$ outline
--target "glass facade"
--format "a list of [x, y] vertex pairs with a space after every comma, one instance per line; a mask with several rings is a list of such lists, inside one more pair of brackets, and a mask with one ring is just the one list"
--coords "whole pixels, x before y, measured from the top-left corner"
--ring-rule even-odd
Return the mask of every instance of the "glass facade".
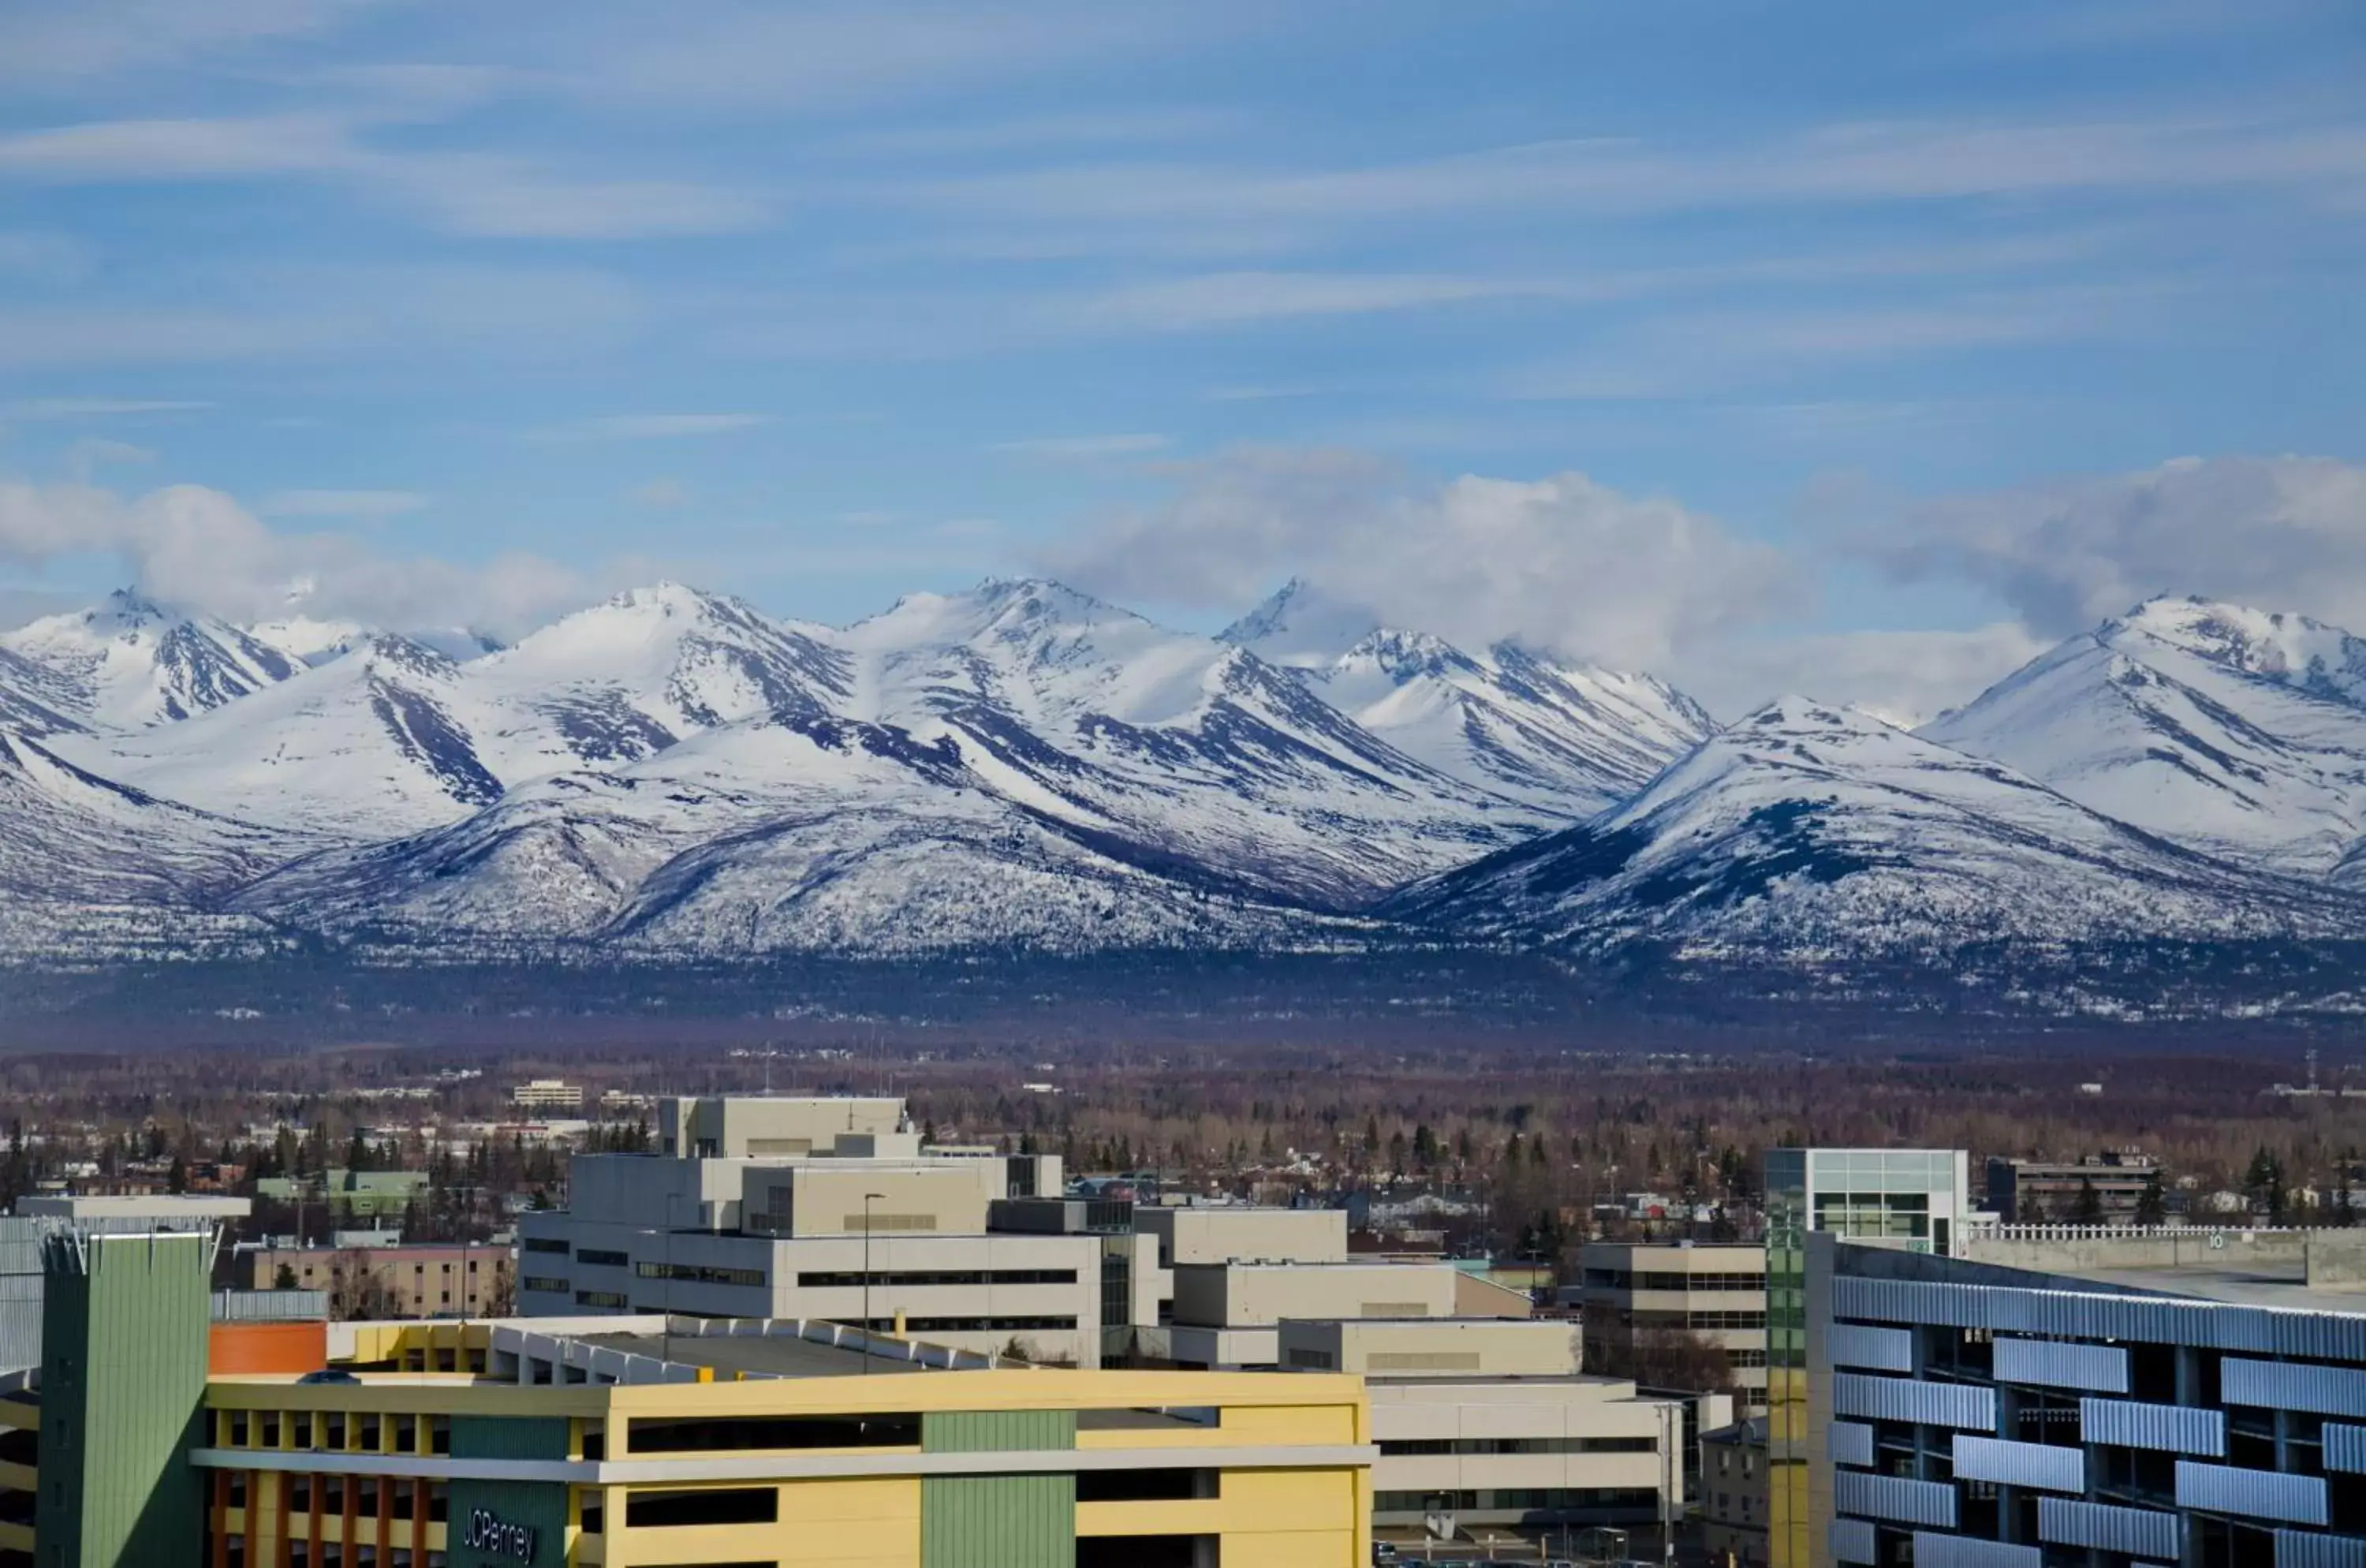
[[1962, 1211], [1968, 1159], [1959, 1151], [1780, 1149], [1765, 1155], [1769, 1559], [1772, 1568], [1808, 1568], [1824, 1559], [1810, 1487], [1810, 1451], [1816, 1437], [1810, 1416], [1806, 1240], [1809, 1231], [1826, 1231], [1856, 1240], [1924, 1253], [1948, 1254]]

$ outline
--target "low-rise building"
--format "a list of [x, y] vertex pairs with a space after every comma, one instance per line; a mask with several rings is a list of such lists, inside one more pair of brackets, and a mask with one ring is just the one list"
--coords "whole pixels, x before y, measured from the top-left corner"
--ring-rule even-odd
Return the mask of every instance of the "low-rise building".
[[570, 1111], [580, 1111], [585, 1097], [581, 1088], [557, 1078], [537, 1078], [513, 1087], [510, 1097], [512, 1104], [521, 1109], [537, 1111], [561, 1110]]
[[426, 1198], [432, 1182], [429, 1172], [414, 1170], [355, 1170], [333, 1167], [322, 1174], [304, 1178], [278, 1177], [259, 1179], [255, 1184], [256, 1197], [289, 1203], [323, 1203], [342, 1223], [355, 1220], [400, 1219], [414, 1201]]
[[[2136, 1223], [2148, 1203], [2165, 1212], [2164, 1174], [2158, 1163], [2137, 1149], [2123, 1149], [2092, 1155], [2067, 1162], [1990, 1156], [1986, 1166], [1986, 1200], [1989, 1209], [2004, 1224], [2023, 1224], [2044, 1223], [2124, 1225]], [[2160, 1214], [2147, 1216], [2159, 1224]]]
[[1659, 1517], [1663, 1499], [1681, 1506], [1684, 1422], [1682, 1403], [1640, 1395], [1632, 1382], [1580, 1373], [1578, 1331], [1566, 1321], [1429, 1319], [1283, 1323], [1279, 1330], [1282, 1362], [1292, 1372], [1358, 1371], [1366, 1381], [1379, 1456], [1373, 1472], [1376, 1529], [1418, 1529], [1432, 1516], [1451, 1515], [1458, 1528], [1641, 1523]]
[[341, 1318], [400, 1319], [512, 1315], [517, 1308], [512, 1250], [508, 1245], [440, 1243], [413, 1245], [332, 1247], [265, 1247], [244, 1249], [248, 1289], [292, 1289], [326, 1292], [330, 1314]]
[[900, 1099], [885, 1097], [717, 1096], [699, 1098], [667, 1097], [658, 1101], [658, 1153], [695, 1158], [754, 1158], [851, 1155], [839, 1144], [855, 1137], [891, 1136], [906, 1129], [905, 1103]]
[[1644, 1245], [1593, 1243], [1580, 1251], [1581, 1283], [1560, 1291], [1560, 1301], [1583, 1309], [1597, 1370], [1639, 1377], [1649, 1386], [1657, 1386], [1651, 1353], [1683, 1336], [1703, 1340], [1722, 1352], [1730, 1384], [1752, 1409], [1763, 1411], [1766, 1387], [1766, 1258], [1763, 1247], [1707, 1244]]
[[[770, 1564], [776, 1568], [1363, 1568], [1371, 1559], [1369, 1407], [1356, 1378], [1008, 1370], [941, 1348], [810, 1323], [705, 1324], [667, 1317], [434, 1325], [208, 1324], [203, 1292], [209, 1237], [122, 1237], [51, 1253], [59, 1332], [37, 1377], [0, 1384], [0, 1554], [14, 1562], [175, 1568], [636, 1568], [644, 1564]], [[142, 1347], [139, 1355], [92, 1353], [121, 1335]]]
[[1523, 1318], [1532, 1310], [1527, 1297], [1444, 1264], [1257, 1262], [1177, 1264], [1172, 1310], [1164, 1358], [1185, 1367], [1268, 1367], [1279, 1364], [1279, 1325], [1287, 1319], [1439, 1319], [1463, 1317]]

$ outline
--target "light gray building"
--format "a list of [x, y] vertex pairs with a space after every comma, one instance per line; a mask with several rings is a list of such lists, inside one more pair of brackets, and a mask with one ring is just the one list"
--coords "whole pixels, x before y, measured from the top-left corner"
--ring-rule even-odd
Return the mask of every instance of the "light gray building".
[[2326, 1233], [2280, 1267], [2258, 1252], [2177, 1235], [2122, 1235], [2065, 1248], [2059, 1268], [2048, 1271], [1851, 1244], [1831, 1235], [1807, 1236], [1805, 1282], [1808, 1561], [1822, 1563], [1943, 1568], [2125, 1568], [2133, 1563], [2208, 1568], [2366, 1568], [2366, 1238]]

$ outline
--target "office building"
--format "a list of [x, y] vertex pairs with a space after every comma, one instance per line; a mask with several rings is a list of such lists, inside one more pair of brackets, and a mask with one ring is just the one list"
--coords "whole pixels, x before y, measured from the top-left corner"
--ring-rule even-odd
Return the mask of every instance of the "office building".
[[1810, 1462], [1806, 1283], [1808, 1235], [1831, 1234], [1918, 1253], [1949, 1256], [1968, 1218], [1968, 1158], [1965, 1152], [1780, 1148], [1765, 1155], [1769, 1562], [1776, 1568], [1802, 1568], [1820, 1560], [1808, 1496]]
[[539, 1078], [514, 1086], [510, 1096], [513, 1106], [524, 1110], [580, 1111], [583, 1103], [583, 1089], [556, 1078]]
[[1753, 1412], [1764, 1409], [1767, 1377], [1766, 1253], [1763, 1247], [1703, 1244], [1650, 1245], [1592, 1243], [1580, 1248], [1581, 1284], [1560, 1292], [1563, 1304], [1582, 1306], [1597, 1368], [1658, 1386], [1638, 1362], [1662, 1359], [1652, 1353], [1676, 1336], [1702, 1340], [1722, 1351], [1731, 1386]]
[[822, 1325], [614, 1318], [575, 1322], [208, 1325], [203, 1272], [209, 1237], [115, 1236], [51, 1252], [52, 1351], [35, 1379], [0, 1382], [0, 1557], [49, 1568], [645, 1568], [651, 1564], [770, 1564], [776, 1568], [1363, 1568], [1369, 1561], [1371, 1434], [1357, 1379], [984, 1369], [977, 1356]]
[[1175, 1265], [1171, 1320], [1165, 1329], [1164, 1359], [1182, 1367], [1251, 1368], [1278, 1365], [1279, 1326], [1285, 1320], [1526, 1318], [1533, 1309], [1527, 1296], [1443, 1264], [1232, 1261]]
[[715, 1318], [811, 1318], [891, 1327], [939, 1343], [1089, 1368], [1101, 1361], [1101, 1242], [1090, 1234], [996, 1232], [989, 1222], [995, 1202], [1061, 1188], [1057, 1156], [943, 1156], [922, 1148], [896, 1101], [722, 1100], [660, 1102], [660, 1143], [709, 1154], [579, 1156], [571, 1164], [569, 1208], [520, 1215], [518, 1302], [525, 1315], [668, 1313]]
[[1441, 1319], [1283, 1322], [1279, 1330], [1282, 1365], [1290, 1371], [1353, 1372], [1365, 1378], [1379, 1457], [1372, 1470], [1376, 1529], [1418, 1528], [1431, 1516], [1451, 1515], [1459, 1528], [1646, 1523], [1659, 1518], [1664, 1493], [1673, 1508], [1682, 1509], [1682, 1404], [1640, 1395], [1630, 1381], [1581, 1374], [1578, 1329], [1565, 1321]]
[[284, 1268], [286, 1288], [324, 1292], [333, 1316], [389, 1319], [510, 1315], [515, 1312], [515, 1285], [508, 1245], [439, 1243], [363, 1247], [260, 1247], [242, 1250], [247, 1286], [257, 1291], [282, 1287]]
[[2366, 1553], [2366, 1237], [2327, 1231], [2270, 1267], [2268, 1256], [2183, 1247], [2170, 1235], [2061, 1248], [2057, 1269], [2042, 1270], [1850, 1244], [1839, 1236], [1808, 1235], [1806, 1281], [1811, 1562], [1933, 1568], [2045, 1568], [2048, 1564], [2180, 1564], [2194, 1568], [2360, 1568]]
[[[2004, 1157], [1989, 1157], [1986, 1169], [1986, 1203], [2004, 1224], [2098, 1224], [2122, 1226], [2137, 1224], [2149, 1201], [2157, 1211], [2166, 1210], [2161, 1169], [2157, 1161], [2136, 1150], [2120, 1150], [2085, 1156], [2074, 1162], [2052, 1162]], [[2164, 1215], [2158, 1213], [2148, 1217], [2157, 1224]]]

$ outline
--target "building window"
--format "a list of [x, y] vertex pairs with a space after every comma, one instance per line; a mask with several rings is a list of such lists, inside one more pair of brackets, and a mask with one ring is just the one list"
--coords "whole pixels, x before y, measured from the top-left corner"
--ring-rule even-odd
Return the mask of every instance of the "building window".
[[566, 1257], [570, 1253], [569, 1243], [564, 1239], [529, 1236], [521, 1241], [521, 1250], [529, 1253], [540, 1253]]
[[630, 1454], [883, 1447], [918, 1447], [921, 1441], [919, 1417], [916, 1413], [872, 1416], [733, 1416], [677, 1420], [635, 1419], [629, 1423], [626, 1438]]
[[777, 1523], [779, 1504], [779, 1491], [772, 1487], [714, 1488], [682, 1491], [637, 1491], [627, 1494], [625, 1524], [632, 1529]]
[[577, 1260], [589, 1265], [607, 1267], [628, 1267], [630, 1262], [629, 1255], [622, 1251], [584, 1247], [578, 1250], [576, 1254]]
[[365, 1452], [378, 1452], [382, 1446], [382, 1421], [378, 1414], [363, 1414], [359, 1418], [359, 1446]]

